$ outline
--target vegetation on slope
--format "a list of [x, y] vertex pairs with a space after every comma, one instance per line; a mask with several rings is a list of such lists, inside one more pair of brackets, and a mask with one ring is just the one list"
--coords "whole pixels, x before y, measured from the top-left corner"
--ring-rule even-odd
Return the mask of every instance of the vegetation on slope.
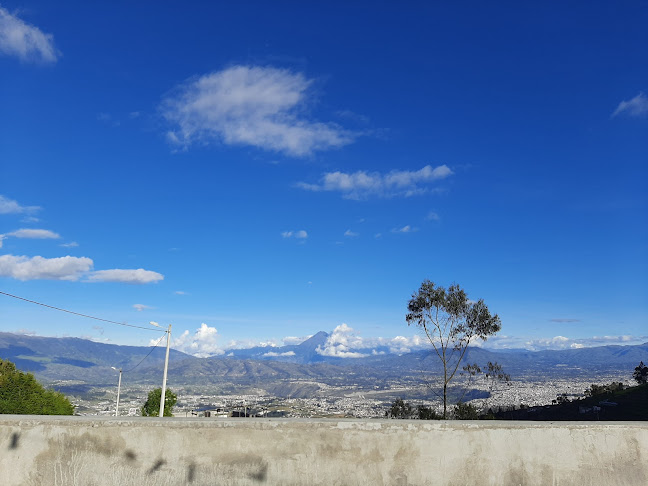
[[0, 414], [28, 414], [51, 415], [73, 415], [74, 407], [62, 393], [45, 389], [34, 377], [31, 373], [25, 373], [17, 369], [12, 362], [0, 358]]

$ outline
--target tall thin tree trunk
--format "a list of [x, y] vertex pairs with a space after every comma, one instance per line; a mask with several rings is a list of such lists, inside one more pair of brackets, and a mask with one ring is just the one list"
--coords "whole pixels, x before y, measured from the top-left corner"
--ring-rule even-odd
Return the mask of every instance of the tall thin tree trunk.
[[444, 408], [443, 415], [444, 420], [447, 419], [447, 382], [444, 382], [443, 397], [443, 404]]

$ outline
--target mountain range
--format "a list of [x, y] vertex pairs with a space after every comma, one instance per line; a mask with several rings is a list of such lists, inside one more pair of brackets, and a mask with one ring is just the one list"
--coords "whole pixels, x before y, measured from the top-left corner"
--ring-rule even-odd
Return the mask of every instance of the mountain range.
[[[339, 386], [365, 386], [382, 387], [394, 382], [415, 383], [441, 370], [439, 359], [433, 351], [428, 350], [402, 354], [380, 354], [355, 358], [344, 358], [324, 356], [317, 352], [329, 336], [326, 332], [320, 332], [300, 344], [278, 347], [258, 347], [230, 351], [228, 356], [198, 358], [172, 349], [170, 353], [169, 382], [190, 385], [262, 386], [269, 392], [278, 387], [285, 391], [294, 382], [301, 382], [302, 391], [306, 382], [321, 383]], [[20, 370], [33, 372], [37, 378], [47, 383], [53, 383], [65, 380], [96, 386], [113, 384], [115, 372], [110, 367], [121, 368], [130, 383], [146, 384], [159, 382], [164, 358], [164, 347], [156, 348], [107, 344], [76, 338], [57, 338], [23, 335], [0, 332], [0, 357], [14, 362]], [[489, 361], [499, 363], [513, 379], [529, 378], [542, 379], [559, 378], [608, 376], [616, 374], [629, 377], [640, 361], [648, 362], [648, 343], [626, 347], [617, 345], [554, 351], [534, 351], [518, 350], [492, 351], [477, 347], [469, 348], [464, 359], [464, 363], [476, 363], [483, 366]]]

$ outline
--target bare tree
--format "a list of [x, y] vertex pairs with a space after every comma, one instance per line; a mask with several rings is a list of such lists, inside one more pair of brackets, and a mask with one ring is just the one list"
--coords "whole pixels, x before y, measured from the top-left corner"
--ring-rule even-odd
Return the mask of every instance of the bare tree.
[[408, 312], [406, 319], [408, 325], [415, 325], [422, 329], [433, 347], [443, 366], [443, 419], [447, 418], [447, 395], [448, 385], [455, 376], [470, 343], [479, 340], [484, 340], [498, 332], [501, 328], [501, 321], [497, 314], [492, 315], [482, 299], [476, 302], [470, 301], [467, 296], [465, 291], [455, 284], [451, 285], [447, 290], [443, 287], [437, 286], [429, 280], [425, 280], [417, 292], [413, 294], [408, 304]]

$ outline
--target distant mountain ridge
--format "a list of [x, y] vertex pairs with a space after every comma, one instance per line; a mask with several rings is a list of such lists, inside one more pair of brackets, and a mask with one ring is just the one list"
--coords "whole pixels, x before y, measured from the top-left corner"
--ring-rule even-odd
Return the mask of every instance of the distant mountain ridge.
[[[228, 356], [197, 358], [172, 349], [170, 355], [169, 376], [171, 381], [192, 384], [222, 383], [251, 385], [261, 383], [268, 387], [277, 386], [284, 387], [292, 380], [340, 383], [362, 381], [380, 384], [392, 380], [420, 381], [422, 376], [440, 372], [440, 363], [437, 356], [428, 350], [399, 355], [393, 354], [374, 355], [358, 358], [344, 358], [324, 356], [317, 352], [329, 336], [326, 332], [320, 332], [300, 344], [277, 347], [258, 347], [231, 351]], [[159, 381], [164, 357], [164, 347], [158, 347], [147, 357], [151, 347], [125, 346], [100, 343], [78, 338], [54, 338], [22, 335], [0, 332], [0, 358], [12, 360], [21, 370], [34, 372], [37, 377], [46, 381], [73, 380], [96, 384], [112, 383], [115, 373], [110, 367], [123, 368], [128, 374], [130, 382], [151, 383]], [[484, 365], [489, 361], [498, 362], [515, 379], [524, 376], [550, 377], [591, 376], [598, 374], [623, 373], [629, 377], [640, 361], [648, 362], [648, 343], [625, 347], [617, 345], [554, 351], [512, 351], [498, 352], [475, 347], [468, 348], [464, 362]]]
[[[162, 346], [151, 351], [151, 347], [125, 346], [101, 343], [79, 338], [56, 338], [24, 335], [0, 332], [0, 358], [7, 359], [15, 363], [17, 367], [23, 371], [33, 372], [37, 377], [53, 380], [63, 377], [67, 379], [85, 379], [95, 377], [97, 370], [113, 367], [127, 369], [134, 367], [144, 358], [147, 366], [160, 364], [164, 362], [165, 350]], [[173, 349], [170, 352], [170, 360], [192, 360], [197, 358]]]
[[321, 331], [297, 345], [275, 346], [262, 346], [243, 349], [231, 350], [228, 354], [228, 356], [244, 359], [267, 360], [281, 361], [304, 364], [321, 362], [325, 361], [325, 357], [318, 353], [317, 349], [324, 346], [329, 336], [327, 332]]

